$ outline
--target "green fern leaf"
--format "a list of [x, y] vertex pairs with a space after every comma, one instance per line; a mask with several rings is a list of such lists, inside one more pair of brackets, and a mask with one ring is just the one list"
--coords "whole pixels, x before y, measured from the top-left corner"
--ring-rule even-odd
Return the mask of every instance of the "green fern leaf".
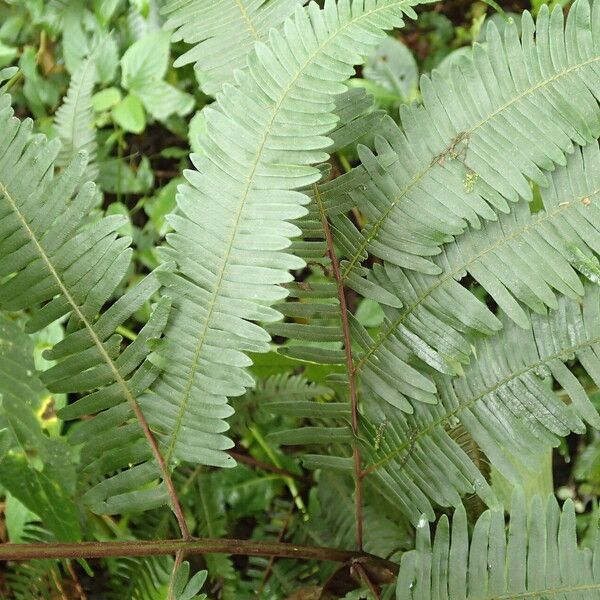
[[169, 0], [164, 11], [168, 17], [165, 27], [174, 30], [173, 41], [183, 40], [194, 46], [174, 62], [175, 68], [194, 62], [202, 90], [209, 95], [214, 95], [221, 90], [224, 84], [233, 82], [235, 70], [246, 68], [246, 61], [256, 42], [267, 42], [270, 28], [278, 28], [293, 12], [297, 5], [307, 3], [305, 0]]
[[513, 495], [508, 532], [506, 532], [503, 511], [485, 511], [475, 524], [470, 542], [464, 507], [455, 512], [451, 525], [445, 515], [440, 518], [433, 544], [425, 521], [417, 530], [416, 549], [403, 555], [396, 590], [396, 599], [403, 600], [508, 600], [561, 598], [567, 600], [599, 598], [600, 592], [600, 572], [598, 568], [598, 555], [600, 548], [597, 540], [592, 549], [577, 546], [576, 520], [573, 502], [567, 499], [561, 510], [552, 495], [545, 504], [537, 495], [527, 508], [522, 490], [517, 490]]
[[[468, 225], [479, 227], [482, 220], [495, 220], [498, 212], [508, 212], [511, 203], [532, 197], [530, 179], [544, 187], [547, 183], [545, 172], [565, 163], [565, 155], [573, 151], [573, 143], [584, 145], [600, 136], [597, 82], [600, 59], [600, 3], [580, 0], [574, 3], [565, 23], [560, 6], [550, 13], [544, 4], [535, 23], [527, 11], [523, 16], [521, 40], [514, 24], [506, 26], [503, 39], [491, 23], [485, 44], [475, 44], [471, 53], [461, 58], [448, 79], [437, 72], [421, 81], [423, 107], [402, 107], [402, 131], [390, 119], [383, 135], [377, 139], [375, 154], [365, 148], [359, 149], [363, 165], [358, 171], [325, 186], [322, 194], [332, 196], [326, 204], [345, 208], [349, 197], [363, 212], [368, 222], [362, 232], [362, 241], [343, 269], [345, 279], [361, 264], [364, 251], [395, 265], [432, 275], [439, 274], [442, 268], [428, 258], [440, 253], [440, 246], [463, 232]], [[577, 94], [578, 102], [572, 102], [573, 94]]]
[[[59, 412], [62, 419], [70, 419], [102, 413], [73, 430], [70, 441], [85, 445], [83, 468], [95, 482], [105, 474], [126, 468], [91, 494], [97, 510], [109, 509], [103, 502], [112, 492], [121, 494], [119, 506], [154, 505], [165, 502], [166, 493], [162, 485], [135, 491], [131, 497], [124, 493], [157, 480], [158, 472], [142, 430], [133, 418], [139, 409], [137, 399], [157, 376], [159, 368], [147, 360], [149, 340], [160, 336], [169, 310], [168, 300], [163, 299], [136, 340], [123, 350], [115, 330], [152, 296], [159, 288], [156, 274], [152, 274], [120, 298], [104, 314], [99, 313], [125, 275], [131, 258], [130, 240], [116, 235], [126, 218], [114, 215], [91, 222], [89, 214], [99, 200], [93, 184], [78, 185], [87, 164], [81, 154], [57, 176], [52, 173], [60, 144], [31, 133], [31, 120], [20, 121], [12, 116], [9, 96], [0, 99], [0, 276], [4, 277], [0, 290], [0, 308], [7, 310], [31, 309], [33, 313], [26, 325], [28, 331], [36, 331], [60, 318], [68, 317], [65, 338], [45, 353], [46, 357], [58, 363], [41, 373], [41, 379], [50, 391], [60, 393], [78, 392], [84, 396]], [[108, 433], [99, 448], [92, 434]]]
[[[497, 501], [482, 474], [452, 437], [453, 429], [462, 424], [494, 466], [508, 479], [519, 482], [520, 474], [514, 467], [515, 462], [534, 469], [540, 452], [558, 444], [561, 438], [572, 431], [585, 432], [584, 421], [600, 428], [600, 417], [583, 388], [564, 363], [576, 357], [593, 380], [600, 383], [600, 372], [596, 349], [600, 339], [600, 288], [587, 287], [582, 303], [561, 297], [558, 309], [545, 315], [530, 314], [532, 328], [525, 331], [506, 319], [504, 330], [492, 339], [479, 341], [473, 350], [478, 360], [466, 368], [463, 376], [454, 379], [442, 376], [435, 377], [439, 392], [439, 403], [434, 406], [418, 404], [413, 415], [404, 415], [387, 404], [367, 399], [364, 405], [368, 421], [362, 453], [369, 476], [374, 478], [382, 494], [399, 505], [416, 525], [421, 514], [435, 518], [431, 502], [443, 506], [460, 506], [461, 496], [476, 493], [489, 505], [495, 505]], [[571, 405], [564, 404], [548, 385], [552, 379], [558, 382], [571, 398]]]
[[282, 33], [270, 32], [270, 45], [258, 44], [248, 60], [249, 70], [239, 74], [237, 86], [225, 86], [216, 104], [206, 109], [206, 133], [202, 140], [203, 156], [192, 156], [198, 171], [187, 171], [188, 183], [180, 189], [178, 197], [179, 214], [169, 216], [175, 233], [169, 235], [164, 255], [177, 263], [180, 273], [164, 277], [167, 293], [173, 300], [173, 314], [167, 329], [168, 346], [160, 352], [166, 369], [142, 404], [151, 423], [168, 448], [167, 456], [217, 466], [233, 466], [234, 460], [224, 451], [231, 447], [224, 420], [232, 413], [226, 397], [241, 395], [253, 382], [244, 368], [251, 363], [245, 352], [266, 352], [269, 348], [269, 335], [252, 321], [273, 322], [281, 315], [268, 306], [285, 297], [286, 291], [278, 285], [292, 280], [288, 270], [302, 267], [305, 262], [283, 251], [301, 231], [288, 221], [303, 216], [308, 198], [297, 190], [319, 179], [320, 171], [308, 165], [326, 160], [329, 140], [325, 135], [334, 125], [332, 96], [346, 91], [343, 82], [352, 74], [352, 66], [379, 41], [383, 29], [401, 25], [405, 14], [413, 15], [413, 0], [381, 0], [367, 2], [327, 2], [322, 11], [313, 3], [305, 10], [298, 7], [293, 19], [287, 20]]
[[417, 358], [439, 372], [456, 375], [471, 358], [471, 339], [475, 336], [495, 334], [501, 323], [460, 281], [467, 274], [480, 283], [502, 310], [521, 327], [529, 327], [527, 308], [541, 315], [549, 308], [556, 309], [558, 303], [556, 292], [576, 299], [584, 290], [576, 269], [587, 275], [573, 248], [584, 258], [593, 257], [600, 252], [600, 150], [596, 142], [574, 152], [568, 159], [566, 166], [558, 168], [549, 180], [549, 186], [542, 191], [543, 210], [532, 214], [529, 204], [524, 199], [515, 204], [509, 214], [499, 216], [498, 221], [485, 221], [480, 229], [470, 229], [450, 244], [443, 246], [441, 254], [431, 261], [442, 271], [439, 275], [422, 274], [387, 263], [383, 267], [376, 265], [368, 278], [403, 303], [402, 309], [384, 306], [386, 318], [377, 337], [373, 339], [363, 330], [356, 338], [356, 370], [369, 392], [385, 399], [396, 406], [412, 407], [404, 401], [407, 396], [415, 399], [416, 393], [409, 388], [405, 370], [398, 368], [398, 361], [409, 362]]
[[68, 91], [63, 103], [55, 115], [55, 127], [61, 142], [61, 147], [57, 162], [57, 166], [64, 168], [72, 162], [80, 152], [86, 152], [88, 159], [88, 163], [84, 175], [83, 181], [93, 181], [97, 177], [98, 171], [96, 164], [97, 143], [92, 106], [92, 94], [96, 76], [96, 67], [94, 59], [90, 57], [82, 62], [72, 76]]

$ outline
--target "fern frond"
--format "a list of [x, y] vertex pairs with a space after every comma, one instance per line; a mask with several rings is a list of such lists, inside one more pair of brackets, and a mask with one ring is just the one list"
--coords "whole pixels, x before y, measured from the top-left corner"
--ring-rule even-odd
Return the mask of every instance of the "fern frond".
[[334, 393], [329, 387], [311, 381], [302, 375], [291, 375], [286, 372], [264, 378], [257, 379], [256, 386], [248, 391], [245, 395], [236, 400], [234, 405], [236, 412], [232, 425], [237, 433], [244, 435], [250, 425], [264, 423], [272, 420], [272, 414], [292, 415], [297, 411], [302, 412], [303, 408], [315, 406], [314, 400], [318, 397], [329, 397]]
[[174, 67], [194, 63], [202, 89], [207, 95], [214, 95], [221, 90], [224, 84], [233, 82], [235, 70], [246, 68], [246, 60], [256, 42], [267, 42], [270, 28], [277, 28], [291, 15], [299, 4], [305, 4], [305, 0], [169, 0], [164, 11], [168, 18], [165, 27], [174, 30], [173, 41], [182, 40], [194, 46], [176, 59]]
[[445, 515], [441, 517], [432, 543], [427, 522], [418, 527], [416, 549], [403, 555], [396, 590], [397, 600], [510, 600], [558, 598], [568, 600], [592, 600], [600, 597], [600, 580], [598, 532], [593, 549], [578, 547], [574, 504], [568, 499], [561, 509], [552, 495], [545, 504], [537, 495], [527, 507], [522, 491], [518, 490], [513, 495], [509, 525], [506, 533], [503, 511], [487, 511], [477, 520], [470, 541], [464, 507], [455, 512], [451, 525]]
[[260, 402], [260, 407], [266, 410], [271, 410], [285, 403], [290, 404], [290, 409], [299, 402], [303, 402], [311, 400], [319, 396], [327, 396], [332, 394], [332, 390], [326, 386], [316, 383], [310, 381], [301, 375], [292, 375], [288, 373], [282, 373], [259, 380], [255, 389], [249, 391], [250, 401]]
[[[31, 134], [32, 121], [13, 118], [9, 96], [1, 96], [0, 102], [0, 276], [5, 278], [0, 286], [0, 308], [7, 310], [31, 309], [33, 313], [26, 325], [27, 331], [36, 331], [63, 317], [68, 317], [65, 338], [46, 353], [47, 358], [58, 362], [40, 375], [50, 392], [79, 393], [85, 396], [60, 411], [60, 417], [67, 419], [102, 413], [73, 430], [71, 441], [88, 446], [81, 453], [89, 461], [82, 467], [96, 477], [135, 465], [102, 484], [103, 494], [93, 493], [93, 502], [98, 510], [109, 509], [104, 503], [110, 493], [124, 493], [158, 479], [158, 470], [139, 424], [133, 421], [141, 415], [137, 399], [157, 376], [159, 369], [147, 360], [149, 340], [160, 337], [169, 309], [168, 299], [162, 300], [134, 343], [121, 350], [121, 338], [114, 331], [160, 288], [155, 273], [125, 294], [100, 316], [99, 312], [112, 295], [128, 269], [131, 256], [130, 240], [116, 234], [126, 220], [120, 216], [105, 217], [92, 223], [88, 221], [90, 212], [98, 200], [93, 183], [80, 184], [86, 164], [80, 155], [57, 176], [53, 172], [59, 148], [58, 139], [48, 142], [44, 136]], [[163, 485], [120, 497], [123, 505], [164, 503], [166, 497]], [[100, 447], [95, 436], [106, 433]]]
[[302, 267], [305, 262], [283, 251], [301, 231], [288, 221], [303, 216], [308, 198], [297, 190], [319, 179], [321, 173], [309, 164], [325, 161], [330, 140], [324, 136], [335, 125], [332, 96], [346, 91], [343, 82], [352, 74], [352, 66], [378, 42], [384, 29], [402, 25], [404, 14], [413, 15], [414, 0], [380, 0], [367, 2], [327, 2], [323, 11], [312, 3], [307, 10], [297, 7], [294, 17], [285, 22], [282, 33], [272, 30], [269, 45], [259, 44], [249, 58], [249, 70], [238, 75], [239, 84], [225, 86], [214, 107], [205, 108], [207, 131], [202, 140], [204, 155], [192, 157], [198, 170], [186, 172], [188, 183], [181, 188], [178, 197], [179, 214], [169, 216], [175, 233], [169, 235], [165, 256], [176, 261], [180, 273], [163, 278], [174, 305], [167, 331], [168, 349], [159, 350], [166, 367], [142, 405], [152, 425], [168, 447], [168, 457], [217, 466], [233, 466], [233, 459], [224, 451], [231, 447], [224, 419], [232, 413], [226, 398], [243, 394], [253, 381], [244, 368], [251, 363], [245, 352], [266, 352], [270, 336], [253, 321], [272, 323], [280, 318], [280, 314], [268, 306], [287, 294], [279, 284], [291, 281], [289, 270]]
[[595, 142], [577, 150], [569, 157], [565, 167], [558, 168], [549, 179], [549, 186], [542, 191], [543, 210], [533, 213], [528, 203], [522, 200], [515, 204], [509, 214], [499, 216], [498, 221], [485, 221], [480, 229], [470, 229], [453, 242], [442, 247], [442, 253], [431, 261], [442, 271], [439, 275], [422, 274], [387, 263], [383, 267], [376, 264], [369, 278], [400, 301], [403, 307], [399, 309], [384, 305], [386, 318], [377, 337], [373, 340], [364, 330], [356, 338], [356, 370], [371, 393], [386, 400], [395, 406], [412, 407], [404, 401], [406, 396], [416, 398], [410, 387], [403, 391], [397, 381], [408, 385], [405, 369], [395, 367], [399, 361], [410, 362], [416, 358], [440, 372], [452, 375], [461, 373], [461, 365], [469, 362], [472, 351], [470, 341], [474, 336], [491, 335], [499, 330], [500, 322], [482, 302], [459, 282], [468, 274], [481, 285], [504, 312], [521, 327], [529, 327], [528, 309], [542, 315], [548, 308], [556, 309], [558, 302], [556, 292], [577, 299], [584, 289], [576, 270], [587, 274], [584, 259], [600, 254], [600, 148]]
[[[386, 135], [378, 137], [375, 153], [361, 148], [362, 167], [357, 173], [324, 186], [324, 195], [331, 195], [328, 204], [345, 206], [348, 194], [367, 218], [360, 245], [342, 269], [346, 279], [361, 263], [365, 251], [392, 264], [431, 275], [439, 274], [442, 269], [429, 258], [439, 253], [441, 244], [450, 242], [469, 225], [478, 228], [482, 220], [495, 220], [497, 212], [509, 212], [511, 203], [532, 198], [530, 180], [542, 186], [548, 184], [545, 172], [565, 163], [565, 155], [573, 151], [574, 143], [584, 145], [600, 136], [600, 124], [597, 94], [600, 71], [600, 3], [579, 0], [573, 4], [565, 23], [560, 6], [551, 12], [543, 5], [535, 24], [529, 12], [523, 13], [521, 40], [514, 24], [506, 26], [503, 39], [494, 26], [490, 24], [485, 44], [475, 44], [471, 53], [461, 58], [448, 79], [437, 72], [421, 81], [423, 107], [401, 107], [402, 131], [389, 119]], [[571, 102], [575, 93], [579, 101]]]
[[[287, 285], [289, 296], [275, 307], [286, 317], [286, 322], [266, 326], [269, 333], [288, 338], [288, 343], [277, 348], [279, 353], [299, 360], [321, 364], [342, 365], [346, 359], [341, 343], [343, 337], [336, 285], [331, 280], [331, 261], [328, 253], [323, 226], [323, 213], [327, 212], [319, 186], [314, 186], [306, 192], [313, 198], [307, 215], [296, 221], [302, 232], [302, 238], [292, 242], [291, 251], [311, 266], [318, 277], [325, 274], [325, 278], [310, 277], [300, 283], [291, 283]], [[373, 110], [373, 99], [361, 89], [352, 89], [336, 98], [335, 114], [339, 118], [335, 129], [327, 135], [333, 140], [328, 150], [331, 154], [377, 131], [383, 119], [383, 112]], [[349, 218], [342, 213], [330, 218], [330, 228], [336, 242], [336, 253], [341, 257], [350, 255], [360, 235]], [[362, 277], [346, 280], [346, 286], [376, 301], [400, 308], [401, 304], [396, 296], [375, 283]], [[353, 208], [350, 203], [346, 208]]]
[[162, 600], [166, 597], [174, 562], [171, 556], [158, 556], [156, 557], [130, 558], [122, 558], [115, 561], [110, 575], [111, 579], [111, 587], [113, 591], [115, 600]]
[[[308, 531], [308, 537], [315, 537], [321, 545], [336, 547], [352, 547], [355, 528], [352, 497], [353, 483], [350, 477], [345, 477], [330, 471], [322, 471], [319, 476], [317, 495], [319, 503], [319, 511], [316, 518], [303, 525]], [[365, 551], [378, 556], [392, 556], [397, 549], [408, 546], [408, 527], [406, 523], [398, 523], [389, 518], [382, 506], [379, 497], [372, 503], [366, 502], [364, 508]]]
[[94, 59], [91, 57], [81, 62], [71, 79], [66, 97], [55, 115], [55, 127], [61, 142], [61, 146], [56, 165], [64, 168], [72, 162], [80, 152], [86, 152], [88, 160], [87, 167], [84, 174], [84, 181], [95, 181], [98, 171], [96, 164], [97, 143], [92, 106], [92, 93], [96, 78], [96, 64]]
[[[459, 506], [463, 495], [477, 494], [489, 505], [494, 505], [496, 500], [483, 475], [452, 436], [452, 429], [461, 423], [494, 466], [511, 481], [519, 481], [519, 474], [514, 467], [514, 461], [534, 469], [540, 452], [558, 444], [562, 436], [585, 430], [584, 421], [600, 428], [600, 418], [582, 386], [564, 363], [576, 357], [592, 379], [600, 384], [600, 288], [588, 286], [581, 304], [561, 296], [558, 309], [545, 315], [531, 314], [531, 330], [523, 330], [507, 319], [503, 331], [493, 338], [480, 340], [475, 346], [476, 361], [466, 368], [463, 376], [456, 378], [436, 376], [440, 401], [434, 406], [418, 404], [413, 415], [405, 415], [389, 405], [367, 399], [365, 406], [367, 418], [365, 437], [369, 440], [362, 448], [366, 472], [374, 479], [382, 494], [399, 505], [416, 525], [422, 513], [433, 520], [434, 514], [431, 502], [443, 506]], [[571, 398], [571, 405], [564, 404], [549, 385], [553, 378]]]

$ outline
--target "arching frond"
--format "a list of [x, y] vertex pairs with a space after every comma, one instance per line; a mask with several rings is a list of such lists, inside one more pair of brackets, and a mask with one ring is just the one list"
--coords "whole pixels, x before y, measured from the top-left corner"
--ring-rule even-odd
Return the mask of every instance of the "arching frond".
[[[139, 410], [137, 399], [157, 376], [159, 369], [147, 360], [149, 340], [160, 336], [168, 315], [169, 301], [163, 298], [136, 340], [122, 350], [120, 337], [114, 331], [159, 289], [157, 277], [154, 273], [125, 294], [103, 313], [99, 313], [125, 275], [131, 258], [130, 239], [117, 236], [117, 231], [124, 223], [123, 216], [108, 216], [92, 222], [89, 215], [98, 200], [93, 183], [80, 184], [86, 163], [80, 155], [56, 177], [53, 172], [59, 148], [58, 140], [48, 142], [43, 135], [33, 135], [31, 120], [20, 121], [12, 116], [9, 96], [0, 97], [0, 277], [0, 308], [7, 310], [31, 309], [33, 314], [26, 325], [27, 331], [36, 331], [61, 318], [68, 318], [65, 338], [46, 353], [47, 358], [58, 362], [40, 375], [49, 391], [60, 393], [78, 392], [84, 396], [60, 412], [61, 418], [70, 419], [101, 413], [72, 431], [71, 442], [85, 445], [82, 454], [83, 469], [95, 480], [123, 468], [133, 467], [106, 481], [88, 498], [98, 511], [108, 508], [102, 503], [112, 494], [121, 494], [119, 507], [164, 503], [166, 496], [163, 486], [148, 487], [127, 497], [125, 493], [156, 480], [159, 476], [149, 446], [135, 417]], [[107, 433], [100, 444], [93, 436]]]
[[164, 27], [175, 30], [173, 41], [182, 40], [194, 46], [174, 62], [176, 67], [194, 62], [202, 89], [206, 94], [213, 95], [220, 91], [224, 83], [233, 83], [235, 70], [246, 68], [247, 57], [253, 49], [256, 42], [267, 42], [270, 29], [279, 27], [294, 11], [299, 4], [305, 4], [307, 0], [171, 0], [167, 3], [164, 11], [168, 18]]
[[[518, 482], [520, 475], [513, 463], [535, 468], [536, 458], [542, 451], [558, 444], [561, 438], [572, 431], [584, 432], [586, 422], [598, 429], [600, 418], [582, 386], [564, 363], [576, 357], [594, 382], [600, 382], [600, 288], [589, 286], [581, 303], [561, 296], [558, 309], [545, 315], [531, 315], [532, 329], [524, 330], [507, 320], [503, 331], [493, 338], [480, 340], [473, 350], [478, 359], [466, 368], [463, 376], [453, 379], [442, 376], [435, 377], [439, 392], [438, 405], [416, 405], [414, 415], [405, 415], [386, 403], [367, 401], [365, 407], [368, 420], [363, 448], [366, 472], [375, 479], [382, 493], [399, 505], [416, 525], [422, 513], [432, 520], [434, 516], [431, 502], [443, 506], [459, 506], [463, 495], [477, 494], [489, 505], [495, 504], [496, 500], [484, 477], [452, 436], [452, 430], [461, 423], [494, 466], [508, 478]], [[548, 384], [553, 379], [561, 385], [571, 399], [571, 404], [565, 404]]]
[[140, 558], [121, 558], [114, 561], [111, 574], [111, 586], [114, 592], [114, 600], [162, 600], [166, 597], [174, 562], [171, 556], [152, 556]]
[[445, 515], [440, 518], [433, 542], [430, 538], [429, 527], [425, 521], [417, 529], [416, 549], [403, 555], [396, 590], [396, 599], [401, 600], [512, 600], [561, 598], [567, 600], [593, 600], [600, 596], [599, 536], [596, 529], [596, 542], [592, 548], [578, 547], [574, 506], [572, 500], [567, 500], [561, 510], [553, 495], [544, 503], [537, 495], [527, 507], [522, 490], [517, 490], [513, 495], [508, 532], [505, 528], [503, 511], [487, 511], [477, 520], [470, 540], [464, 508], [460, 508], [455, 512], [451, 524]]
[[475, 336], [490, 335], [498, 331], [501, 323], [479, 299], [459, 282], [468, 274], [481, 285], [504, 312], [521, 327], [530, 327], [526, 308], [542, 314], [549, 308], [555, 309], [558, 304], [556, 292], [575, 298], [583, 294], [583, 286], [576, 270], [586, 273], [586, 258], [600, 254], [600, 148], [595, 142], [577, 150], [569, 157], [565, 167], [559, 167], [549, 179], [549, 186], [542, 191], [543, 210], [533, 213], [528, 203], [522, 200], [515, 204], [509, 214], [499, 216], [498, 221], [485, 221], [480, 229], [470, 229], [453, 242], [442, 247], [442, 253], [431, 261], [442, 271], [439, 275], [422, 274], [387, 263], [383, 267], [376, 265], [369, 278], [403, 304], [400, 309], [384, 305], [386, 318], [377, 337], [373, 340], [364, 330], [356, 341], [356, 370], [371, 393], [383, 398], [396, 406], [412, 409], [399, 395], [415, 397], [409, 390], [403, 394], [397, 380], [407, 383], [405, 370], [396, 367], [399, 361], [410, 361], [411, 355], [438, 371], [452, 375], [460, 373], [471, 357], [471, 339]]
[[468, 224], [478, 228], [482, 220], [496, 220], [496, 212], [508, 212], [511, 203], [532, 197], [529, 179], [543, 186], [548, 182], [544, 172], [564, 163], [566, 153], [573, 152], [573, 143], [586, 144], [600, 136], [600, 123], [597, 96], [600, 59], [600, 3], [578, 0], [571, 8], [565, 25], [560, 7], [550, 13], [544, 4], [535, 23], [527, 11], [523, 16], [521, 40], [514, 24], [506, 26], [502, 39], [493, 25], [488, 26], [486, 44], [474, 44], [472, 52], [458, 60], [448, 79], [437, 72], [421, 81], [423, 107], [402, 107], [402, 131], [389, 120], [386, 135], [378, 138], [375, 153], [361, 149], [362, 171], [331, 183], [322, 193], [333, 196], [327, 203], [344, 205], [349, 194], [366, 216], [368, 223], [362, 231], [362, 242], [342, 270], [345, 279], [360, 265], [365, 250], [390, 263], [426, 274], [439, 275], [441, 268], [429, 259], [440, 252], [439, 247], [464, 231]]
[[92, 106], [92, 94], [96, 76], [96, 64], [94, 58], [90, 57], [81, 62], [71, 79], [66, 97], [55, 115], [55, 127], [61, 142], [60, 152], [57, 161], [57, 166], [65, 167], [73, 161], [80, 152], [86, 152], [88, 161], [83, 181], [94, 181], [99, 171], [95, 163], [97, 148], [96, 134]]
[[167, 330], [168, 348], [159, 351], [166, 369], [142, 404], [152, 424], [167, 445], [169, 457], [218, 466], [233, 466], [233, 459], [224, 451], [232, 445], [224, 434], [227, 428], [224, 419], [232, 413], [226, 397], [241, 395], [253, 382], [244, 368], [251, 363], [245, 352], [265, 352], [268, 348], [269, 335], [253, 321], [272, 323], [280, 318], [280, 314], [268, 306], [287, 295], [281, 284], [291, 281], [289, 270], [302, 267], [305, 262], [284, 251], [300, 230], [288, 221], [303, 216], [308, 198], [297, 190], [318, 180], [320, 172], [309, 164], [325, 161], [330, 140], [325, 135], [335, 126], [333, 95], [346, 91], [343, 82], [352, 74], [352, 66], [378, 42], [384, 29], [402, 25], [404, 14], [413, 15], [414, 0], [378, 0], [366, 2], [327, 2], [323, 11], [314, 3], [305, 10], [298, 6], [293, 18], [285, 22], [281, 33], [272, 30], [269, 45], [258, 44], [249, 59], [249, 70], [238, 75], [238, 84], [225, 86], [215, 105], [206, 109], [206, 133], [202, 140], [203, 156], [193, 156], [197, 171], [186, 172], [188, 183], [180, 189], [178, 197], [179, 214], [169, 216], [175, 232], [167, 237], [169, 246], [163, 253], [177, 263], [180, 273], [163, 278], [174, 306]]

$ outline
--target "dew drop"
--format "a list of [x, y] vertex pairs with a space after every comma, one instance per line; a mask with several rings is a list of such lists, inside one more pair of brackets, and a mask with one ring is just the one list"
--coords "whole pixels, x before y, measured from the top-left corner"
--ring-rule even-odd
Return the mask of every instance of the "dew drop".
[[543, 379], [549, 378], [551, 376], [551, 372], [549, 368], [545, 365], [538, 365], [534, 370], [535, 375]]

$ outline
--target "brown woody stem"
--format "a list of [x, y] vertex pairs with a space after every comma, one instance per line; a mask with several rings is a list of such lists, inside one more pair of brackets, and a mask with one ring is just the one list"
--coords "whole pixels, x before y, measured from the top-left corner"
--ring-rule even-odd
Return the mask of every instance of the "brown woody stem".
[[315, 199], [318, 205], [329, 256], [337, 290], [340, 307], [348, 381], [351, 410], [351, 425], [354, 438], [353, 451], [353, 464], [355, 488], [355, 511], [356, 533], [356, 548], [362, 552], [363, 544], [362, 491], [362, 475], [360, 451], [358, 445], [359, 430], [358, 411], [358, 399], [356, 385], [355, 369], [353, 360], [350, 330], [344, 284], [334, 246], [332, 234], [324, 208], [318, 187], [314, 185]]
[[356, 559], [370, 560], [371, 564], [387, 568], [394, 573], [398, 573], [398, 565], [385, 559], [361, 552], [324, 547], [299, 545], [281, 542], [267, 542], [250, 540], [193, 538], [189, 540], [175, 539], [146, 541], [138, 540], [103, 542], [55, 543], [14, 544], [10, 543], [0, 544], [0, 561], [12, 560], [17, 561], [39, 559], [69, 559], [82, 558], [86, 559], [108, 557], [135, 557], [155, 555], [168, 555], [184, 552], [188, 554], [219, 554], [276, 557], [338, 562], [346, 562]]
[[190, 539], [191, 536], [186, 522], [185, 517], [174, 486], [168, 467], [147, 421], [138, 402], [133, 399], [132, 406], [137, 419], [151, 448], [152, 453], [158, 465], [163, 480], [166, 486], [172, 508], [182, 535], [183, 539]]

